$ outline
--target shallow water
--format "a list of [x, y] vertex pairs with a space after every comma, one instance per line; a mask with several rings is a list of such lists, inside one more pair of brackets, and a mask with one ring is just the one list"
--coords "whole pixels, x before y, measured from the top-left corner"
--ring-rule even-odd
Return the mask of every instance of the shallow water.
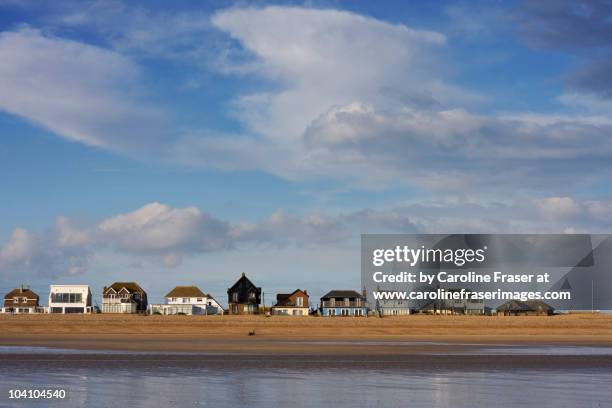
[[[274, 367], [258, 368], [264, 361], [278, 358], [271, 356], [216, 356], [214, 365], [184, 366], [180, 361], [192, 360], [191, 353], [181, 353], [183, 359], [173, 364], [171, 355], [160, 355], [136, 366], [144, 354], [151, 356], [154, 352], [138, 353], [92, 350], [86, 351], [32, 347], [0, 347], [0, 407], [119, 407], [211, 407], [220, 408], [246, 406], [250, 408], [291, 407], [451, 407], [492, 407], [499, 408], [523, 406], [550, 407], [606, 407], [612, 400], [612, 368], [595, 366], [534, 368], [513, 366], [502, 369], [493, 365], [475, 368], [431, 368], [427, 366], [393, 368], [382, 360], [360, 367], [343, 362], [323, 360], [316, 366], [309, 366], [287, 357]], [[559, 356], [572, 355], [577, 356], [610, 355], [612, 350], [607, 347], [530, 346], [499, 346], [468, 349], [468, 355], [508, 355]], [[65, 389], [68, 397], [63, 400], [8, 400], [8, 389]], [[27, 362], [22, 356], [38, 354], [45, 363]], [[74, 364], [82, 353], [84, 365]], [[248, 369], [240, 363], [249, 360]], [[104, 365], [98, 359], [108, 359]]]
[[[586, 407], [607, 406], [612, 399], [612, 371], [582, 369], [570, 372], [562, 370], [461, 371], [393, 370], [388, 371], [382, 368], [374, 370], [353, 370], [331, 368], [319, 369], [234, 369], [230, 370], [201, 368], [195, 369], [102, 369], [98, 368], [66, 370], [33, 371], [27, 368], [16, 369], [9, 375], [0, 375], [0, 407], [22, 406], [103, 407], [113, 406], [180, 407], [228, 407], [247, 406], [255, 408], [287, 406], [292, 407], [376, 407], [380, 406], [441, 407], [506, 407], [527, 406], [550, 407]], [[52, 401], [19, 401], [7, 399], [8, 388], [62, 388], [67, 390], [67, 399]]]
[[[423, 348], [422, 354], [443, 355], [527, 355], [563, 356], [612, 355], [612, 346], [581, 346], [537, 345], [518, 345], [500, 344], [495, 346], [472, 343], [417, 342], [320, 342], [314, 341], [309, 344], [313, 346], [322, 344], [337, 345], [399, 346], [419, 346]], [[85, 349], [56, 348], [32, 346], [0, 346], [0, 354], [23, 354], [27, 353], [46, 354], [70, 354], [97, 355], [101, 354], [110, 355], [157, 355], [161, 354], [180, 355], [238, 355], [239, 353], [192, 352], [160, 351], [135, 351], [113, 350]], [[433, 346], [447, 348], [447, 352], [433, 351], [427, 348]]]

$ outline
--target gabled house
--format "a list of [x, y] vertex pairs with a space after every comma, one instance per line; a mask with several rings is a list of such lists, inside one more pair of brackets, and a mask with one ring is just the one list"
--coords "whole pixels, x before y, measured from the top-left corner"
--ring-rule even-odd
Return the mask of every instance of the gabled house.
[[307, 292], [297, 288], [294, 292], [287, 294], [277, 294], [277, 300], [275, 305], [271, 309], [271, 314], [274, 315], [307, 316], [309, 312], [309, 296]]
[[144, 313], [147, 309], [147, 294], [136, 282], [115, 282], [108, 287], [104, 287], [102, 294], [102, 313], [126, 313], [130, 314], [137, 313]]
[[58, 313], [62, 314], [79, 313], [92, 313], [92, 298], [90, 289], [88, 285], [50, 285], [49, 306], [49, 313]]
[[208, 315], [223, 314], [223, 310], [216, 300], [210, 295], [203, 292], [196, 286], [177, 286], [165, 295], [165, 304], [154, 304], [149, 306], [149, 314], [175, 315], [179, 314], [184, 315]]
[[353, 290], [333, 290], [321, 297], [320, 312], [322, 316], [367, 316], [367, 304], [365, 296], [364, 296]]
[[228, 314], [255, 314], [259, 313], [259, 306], [261, 302], [261, 288], [257, 287], [242, 272], [242, 274], [238, 281], [231, 287], [227, 290], [228, 296]]
[[496, 308], [497, 315], [510, 316], [549, 316], [554, 314], [554, 308], [541, 300], [531, 300], [527, 301], [511, 300]]
[[39, 296], [28, 288], [22, 287], [14, 289], [5, 295], [3, 304], [2, 313], [27, 314], [35, 313], [43, 310], [39, 306]]

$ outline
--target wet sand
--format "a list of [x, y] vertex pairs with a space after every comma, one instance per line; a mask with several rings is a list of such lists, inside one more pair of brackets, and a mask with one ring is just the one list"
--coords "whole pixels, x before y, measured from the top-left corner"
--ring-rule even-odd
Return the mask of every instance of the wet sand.
[[404, 354], [366, 355], [355, 356], [322, 354], [318, 355], [283, 355], [272, 358], [268, 355], [242, 354], [112, 354], [73, 354], [16, 353], [2, 355], [1, 367], [13, 367], [37, 369], [95, 368], [150, 368], [160, 369], [165, 367], [186, 368], [200, 368], [230, 370], [245, 369], [286, 369], [290, 367], [302, 369], [333, 368], [376, 369], [461, 370], [494, 370], [514, 368], [519, 369], [612, 369], [612, 355], [602, 356], [535, 356], [513, 355], [431, 355], [427, 354], [409, 355]]
[[[149, 351], [158, 353], [187, 352], [255, 355], [316, 356], [356, 356], [410, 356], [468, 350], [486, 345], [599, 345], [612, 346], [612, 315], [581, 314], [545, 317], [538, 316], [502, 317], [474, 316], [427, 316], [421, 315], [387, 318], [337, 318], [238, 316], [150, 316], [102, 315], [0, 315], [0, 346], [30, 346], [73, 349], [99, 350]], [[599, 355], [596, 359], [607, 360]]]

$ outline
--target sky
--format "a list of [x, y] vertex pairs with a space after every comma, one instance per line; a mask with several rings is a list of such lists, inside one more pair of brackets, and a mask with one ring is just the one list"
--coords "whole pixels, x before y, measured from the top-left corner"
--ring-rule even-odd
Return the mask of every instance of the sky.
[[227, 290], [243, 271], [264, 291], [268, 305], [279, 292], [308, 289], [314, 300], [330, 289], [360, 289], [359, 242], [362, 233], [609, 233], [612, 225], [612, 3], [608, 1], [553, 1], [377, 2], [329, 1], [287, 2], [180, 1], [166, 2], [0, 0], [0, 290], [6, 292], [20, 284], [30, 285], [45, 300], [50, 283], [90, 284], [97, 302], [103, 286], [118, 281], [138, 281], [156, 303], [175, 285], [196, 284], [225, 304]]

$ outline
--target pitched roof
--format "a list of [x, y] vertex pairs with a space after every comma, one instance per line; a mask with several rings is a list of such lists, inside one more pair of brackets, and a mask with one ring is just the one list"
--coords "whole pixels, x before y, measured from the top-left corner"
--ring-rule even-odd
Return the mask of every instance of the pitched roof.
[[39, 296], [35, 293], [29, 289], [21, 288], [16, 288], [11, 291], [4, 296], [4, 299], [12, 299], [15, 297], [26, 297], [29, 299], [39, 299]]
[[228, 293], [232, 291], [242, 280], [245, 280], [247, 282], [248, 286], [258, 289], [260, 289], [248, 278], [244, 272], [243, 272], [240, 278], [228, 289]]
[[310, 297], [309, 296], [307, 292], [300, 289], [296, 289], [291, 293], [281, 293], [276, 295], [277, 301], [276, 306], [286, 306], [292, 304], [292, 303], [289, 298], [299, 292], [303, 293], [306, 297]]
[[363, 298], [363, 296], [356, 291], [352, 290], [332, 290], [320, 298]]
[[165, 295], [165, 297], [202, 297], [202, 298], [207, 296], [196, 286], [176, 286], [175, 288]]
[[124, 288], [130, 292], [128, 293], [144, 292], [144, 290], [135, 282], [115, 282], [112, 284], [107, 288], [105, 288], [104, 292], [111, 288], [117, 292]]

